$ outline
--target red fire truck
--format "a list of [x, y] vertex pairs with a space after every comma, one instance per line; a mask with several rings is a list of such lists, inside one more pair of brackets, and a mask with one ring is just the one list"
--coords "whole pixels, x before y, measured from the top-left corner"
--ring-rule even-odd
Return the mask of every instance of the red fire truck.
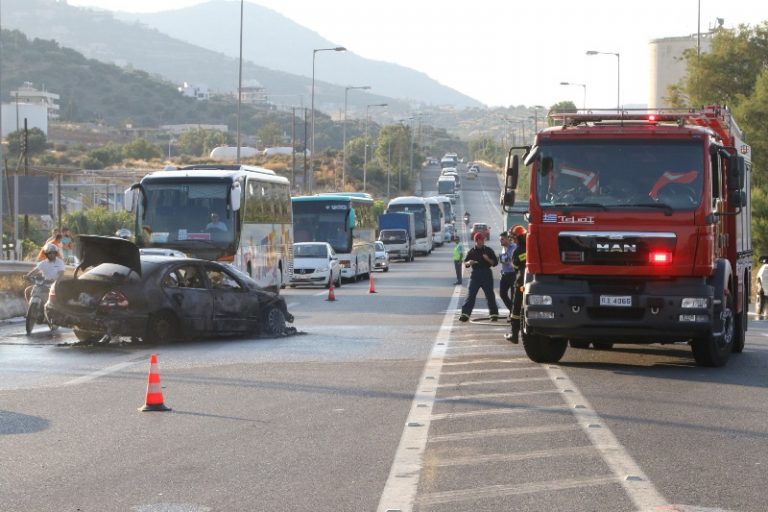
[[752, 263], [750, 194], [751, 150], [726, 107], [707, 107], [700, 110], [599, 112], [592, 111], [550, 115], [557, 124], [538, 133], [532, 146], [511, 148], [507, 160], [505, 185], [501, 200], [505, 212], [513, 212], [521, 158], [530, 173], [526, 273], [521, 321], [523, 345], [528, 357], [537, 362], [558, 362], [569, 344], [573, 347], [610, 349], [614, 343], [690, 343], [696, 363], [703, 366], [723, 366], [732, 352], [742, 352], [747, 328]]

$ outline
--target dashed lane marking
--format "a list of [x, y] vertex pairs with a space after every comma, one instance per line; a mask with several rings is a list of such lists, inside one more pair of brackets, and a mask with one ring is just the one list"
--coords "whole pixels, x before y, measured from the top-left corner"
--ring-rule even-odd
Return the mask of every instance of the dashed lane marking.
[[435, 414], [431, 417], [432, 421], [449, 420], [482, 416], [490, 416], [511, 414], [530, 413], [540, 412], [547, 413], [558, 413], [569, 412], [569, 407], [565, 405], [546, 406], [528, 405], [516, 405], [510, 407], [491, 409], [486, 408], [470, 411], [454, 412]]
[[575, 424], [563, 424], [561, 425], [546, 425], [530, 427], [506, 428], [500, 428], [441, 435], [432, 436], [428, 443], [451, 442], [493, 437], [516, 436], [571, 431], [581, 428]]
[[527, 371], [544, 370], [539, 366], [531, 366], [529, 367], [503, 368], [489, 369], [481, 369], [460, 371], [450, 372], [441, 372], [441, 376], [448, 377], [446, 376], [474, 375], [488, 373], [503, 373], [512, 372]]
[[495, 485], [468, 489], [424, 494], [418, 499], [419, 505], [426, 506], [466, 501], [473, 501], [525, 494], [540, 493], [612, 484], [617, 483], [617, 478], [613, 476], [600, 476], [591, 478], [575, 479], [568, 479], [512, 485]]
[[[64, 386], [76, 385], [90, 382], [98, 378], [118, 372], [132, 366], [139, 364], [139, 361], [129, 361], [120, 363], [98, 370], [86, 375], [81, 376], [71, 380], [64, 382]], [[148, 357], [142, 357], [141, 361], [146, 361]]]
[[464, 381], [456, 383], [447, 383], [438, 385], [439, 388], [451, 388], [494, 384], [515, 383], [527, 382], [544, 381], [549, 381], [550, 377], [544, 376], [546, 377], [530, 377], [522, 378], [502, 379], [471, 381]]
[[535, 459], [563, 457], [579, 457], [581, 458], [589, 456], [600, 457], [592, 445], [583, 446], [541, 450], [518, 453], [500, 453], [477, 456], [460, 457], [452, 459], [445, 459], [431, 463], [435, 467], [450, 467], [470, 465], [476, 465], [503, 462], [521, 461]]

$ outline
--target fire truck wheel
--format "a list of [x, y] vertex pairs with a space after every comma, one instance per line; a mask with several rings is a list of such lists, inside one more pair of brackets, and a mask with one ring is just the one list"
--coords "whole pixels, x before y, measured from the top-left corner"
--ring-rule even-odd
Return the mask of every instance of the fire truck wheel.
[[586, 341], [576, 341], [570, 340], [569, 343], [570, 347], [580, 349], [588, 349], [590, 345], [590, 342]]
[[734, 337], [732, 349], [732, 353], [741, 353], [744, 349], [748, 318], [749, 296], [745, 285], [742, 300], [743, 307], [742, 312], [736, 315], [735, 322]]
[[523, 346], [528, 357], [533, 361], [539, 363], [554, 363], [559, 361], [565, 353], [568, 343], [566, 339], [552, 339], [544, 336], [529, 334], [523, 334]]
[[599, 350], [610, 350], [612, 349], [614, 344], [609, 342], [594, 342], [593, 345], [594, 349]]
[[[721, 335], [715, 336], [711, 333], [695, 338], [692, 344], [692, 351], [695, 360], [698, 366], [719, 367], [724, 366], [728, 360], [734, 343], [735, 320], [733, 303], [733, 299], [731, 295], [726, 293], [723, 302], [724, 308], [722, 312], [723, 324], [720, 328], [722, 331]], [[718, 329], [718, 326], [713, 326], [713, 329]]]

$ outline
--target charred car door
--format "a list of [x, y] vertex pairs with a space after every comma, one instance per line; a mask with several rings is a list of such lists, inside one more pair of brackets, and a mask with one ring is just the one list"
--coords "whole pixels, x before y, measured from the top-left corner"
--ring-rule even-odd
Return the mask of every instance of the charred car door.
[[213, 332], [213, 297], [206, 280], [204, 270], [199, 263], [186, 263], [171, 267], [166, 270], [161, 282], [161, 286], [169, 301], [179, 321], [179, 325], [186, 335], [192, 335]]
[[213, 298], [213, 322], [215, 331], [222, 333], [247, 333], [256, 330], [258, 324], [259, 308], [258, 295], [252, 292], [238, 280], [235, 276], [222, 266], [209, 263], [206, 267], [207, 278], [210, 284]]

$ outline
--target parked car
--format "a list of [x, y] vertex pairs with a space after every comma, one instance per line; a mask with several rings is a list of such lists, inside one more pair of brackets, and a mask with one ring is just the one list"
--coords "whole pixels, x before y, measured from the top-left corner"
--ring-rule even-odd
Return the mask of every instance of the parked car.
[[81, 264], [75, 269], [74, 278], [61, 280], [53, 286], [45, 309], [49, 319], [55, 324], [72, 328], [76, 337], [83, 342], [95, 342], [117, 336], [139, 338], [148, 343], [163, 342], [209, 335], [227, 335], [261, 333], [275, 335], [285, 333], [287, 322], [294, 322], [282, 297], [261, 287], [247, 275], [227, 265], [212, 261], [140, 254], [138, 247], [130, 241], [115, 237], [82, 235], [78, 237]]
[[483, 223], [473, 223], [471, 228], [470, 237], [474, 238], [475, 233], [479, 232], [484, 234], [486, 240], [490, 239], [490, 228], [487, 224]]
[[298, 285], [322, 285], [328, 289], [333, 282], [335, 287], [341, 287], [341, 268], [336, 253], [330, 244], [326, 242], [303, 242], [294, 244], [294, 268], [290, 286], [294, 287]]
[[768, 293], [768, 256], [761, 256], [759, 260], [762, 265], [758, 271], [756, 277], [756, 295], [755, 310], [758, 319], [764, 319], [766, 314], [768, 314]]
[[375, 241], [375, 269], [381, 269], [385, 272], [388, 272], [389, 268], [389, 256], [386, 247], [382, 241]]

